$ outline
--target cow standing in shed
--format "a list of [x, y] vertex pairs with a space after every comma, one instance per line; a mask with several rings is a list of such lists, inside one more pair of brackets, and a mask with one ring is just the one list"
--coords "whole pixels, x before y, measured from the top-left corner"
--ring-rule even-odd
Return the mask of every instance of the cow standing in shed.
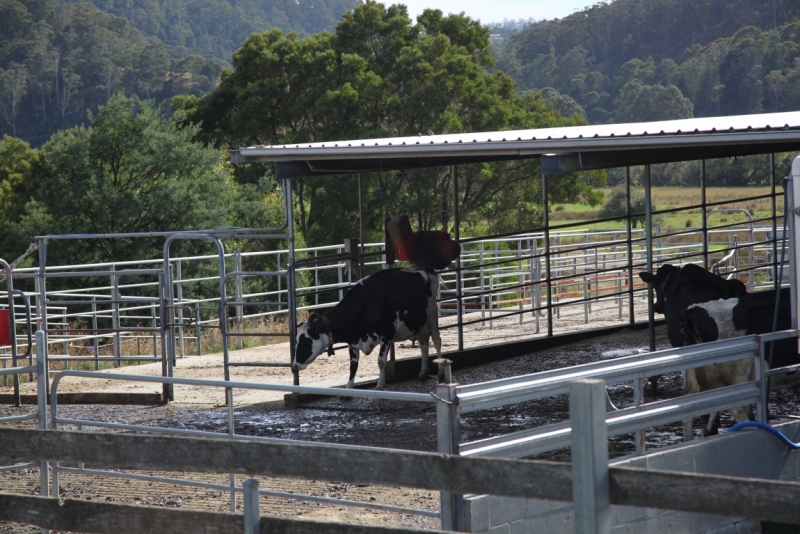
[[393, 342], [417, 339], [422, 353], [420, 378], [427, 376], [429, 340], [431, 336], [438, 356], [441, 352], [441, 339], [439, 335], [437, 301], [439, 278], [435, 271], [415, 268], [383, 270], [362, 279], [353, 286], [339, 303], [322, 317], [312, 315], [307, 322], [298, 325], [294, 360], [292, 365], [295, 370], [302, 370], [327, 349], [329, 355], [333, 353], [332, 346], [334, 342], [347, 343], [350, 356], [350, 374], [346, 388], [353, 388], [359, 360], [359, 351], [369, 355], [376, 346], [380, 345], [378, 360], [380, 373], [376, 389], [385, 389], [385, 366], [389, 350]]
[[[673, 347], [681, 347], [697, 343], [693, 337], [687, 337], [681, 319], [682, 315], [691, 305], [714, 300], [734, 298], [747, 294], [746, 287], [740, 280], [727, 280], [697, 265], [689, 264], [679, 267], [664, 263], [655, 273], [644, 272], [638, 273], [641, 279], [654, 287], [656, 295], [654, 311], [665, 315], [668, 339]], [[730, 368], [740, 364], [733, 362], [724, 369], [720, 365], [708, 366], [685, 370], [685, 394], [691, 394], [727, 385], [724, 377], [730, 375], [739, 376], [741, 372]], [[718, 413], [711, 413], [709, 419], [709, 424], [703, 432], [707, 435], [717, 433]], [[684, 423], [684, 441], [690, 440], [692, 435], [693, 419], [686, 419]], [[737, 409], [733, 412], [737, 419], [742, 417], [742, 412]], [[746, 361], [743, 366], [752, 370], [752, 361]]]

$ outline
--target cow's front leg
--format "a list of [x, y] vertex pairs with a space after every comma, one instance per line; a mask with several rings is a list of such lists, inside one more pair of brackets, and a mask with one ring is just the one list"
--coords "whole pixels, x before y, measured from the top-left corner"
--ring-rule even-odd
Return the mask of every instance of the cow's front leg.
[[354, 388], [354, 380], [357, 372], [359, 361], [360, 351], [350, 345], [349, 349], [350, 361], [350, 372], [349, 379], [346, 386], [347, 389], [351, 389]]
[[386, 389], [386, 377], [385, 370], [388, 354], [392, 345], [391, 338], [382, 337], [380, 349], [378, 356], [379, 377], [377, 383], [376, 390], [382, 390]]

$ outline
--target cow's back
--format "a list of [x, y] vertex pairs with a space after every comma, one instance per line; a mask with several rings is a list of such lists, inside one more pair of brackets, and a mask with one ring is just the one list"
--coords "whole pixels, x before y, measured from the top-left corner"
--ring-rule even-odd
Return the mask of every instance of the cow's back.
[[438, 290], [438, 276], [434, 271], [410, 268], [395, 270], [396, 274], [389, 279], [389, 284], [386, 288], [385, 299], [381, 321], [383, 325], [389, 324], [399, 337], [395, 336], [395, 341], [410, 339], [418, 334], [422, 333], [427, 335], [429, 314], [436, 314], [436, 301]]
[[354, 342], [366, 334], [376, 334], [380, 336], [394, 336], [396, 330], [408, 330], [408, 336], [395, 337], [396, 341], [409, 339], [420, 332], [424, 332], [432, 306], [435, 314], [435, 306], [438, 289], [438, 275], [433, 271], [410, 268], [406, 269], [385, 269], [362, 279], [353, 286], [332, 312], [331, 316], [348, 318], [346, 323], [336, 324], [341, 340], [349, 343]]

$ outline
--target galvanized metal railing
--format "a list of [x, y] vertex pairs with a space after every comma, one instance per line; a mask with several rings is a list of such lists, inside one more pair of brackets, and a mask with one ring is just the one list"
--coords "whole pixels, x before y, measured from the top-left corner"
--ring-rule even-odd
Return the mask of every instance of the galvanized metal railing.
[[[777, 333], [737, 338], [687, 347], [641, 354], [567, 368], [476, 384], [455, 387], [453, 401], [458, 407], [455, 417], [478, 410], [488, 409], [568, 393], [570, 381], [588, 378], [605, 380], [606, 384], [634, 381], [657, 375], [748, 358], [755, 358], [755, 381], [678, 398], [646, 404], [640, 401], [632, 407], [608, 413], [609, 435], [618, 435], [725, 409], [752, 403], [757, 405], [758, 420], [763, 421], [767, 419], [766, 377], [794, 369], [781, 369], [766, 371], [763, 359], [764, 343], [798, 336], [795, 330]], [[559, 423], [458, 445], [460, 455], [524, 457], [566, 446], [569, 442], [569, 423]], [[455, 421], [452, 426], [460, 426]]]

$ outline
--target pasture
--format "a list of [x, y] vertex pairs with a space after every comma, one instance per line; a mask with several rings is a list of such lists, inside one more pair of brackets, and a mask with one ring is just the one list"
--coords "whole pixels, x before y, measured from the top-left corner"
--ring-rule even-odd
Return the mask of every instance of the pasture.
[[[713, 209], [745, 209], [756, 219], [772, 216], [772, 201], [768, 198], [743, 201], [739, 199], [765, 195], [771, 192], [770, 187], [707, 187], [706, 200], [709, 204], [720, 202], [725, 203]], [[663, 210], [701, 204], [701, 190], [696, 187], [652, 187], [652, 201], [658, 210]], [[567, 204], [551, 205], [550, 222], [556, 224], [587, 222], [587, 227], [592, 220], [597, 219], [601, 206], [594, 207], [584, 204]], [[657, 215], [654, 220], [654, 225], [672, 228], [702, 227], [702, 211], [700, 207], [673, 213]], [[728, 224], [737, 222], [744, 223], [748, 221], [744, 213], [725, 213], [711, 215], [710, 226]], [[602, 224], [604, 227], [625, 228], [624, 220]], [[784, 206], [779, 202], [776, 206], [776, 212], [782, 215]], [[609, 197], [611, 188], [602, 188], [605, 198]], [[632, 192], [636, 192], [637, 188], [632, 188]], [[643, 193], [642, 189], [638, 188], [638, 192]]]

